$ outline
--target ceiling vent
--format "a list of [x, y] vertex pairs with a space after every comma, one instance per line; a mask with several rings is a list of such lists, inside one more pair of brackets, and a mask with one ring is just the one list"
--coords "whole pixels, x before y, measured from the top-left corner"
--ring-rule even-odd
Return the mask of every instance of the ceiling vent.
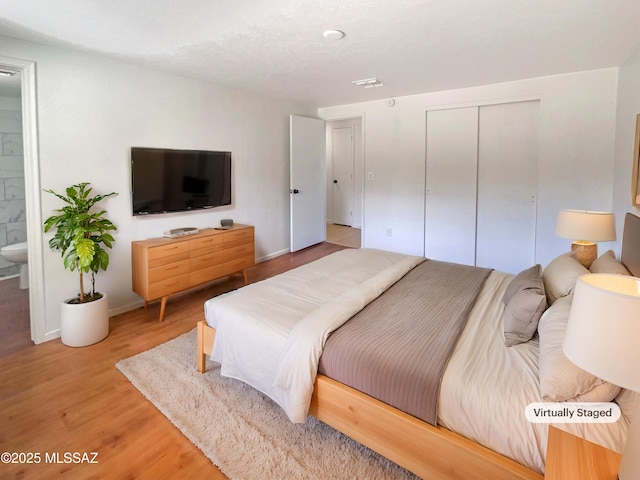
[[371, 78], [367, 79], [364, 79], [351, 82], [355, 85], [359, 86], [363, 86], [364, 88], [368, 88], [379, 87], [384, 86], [384, 83], [376, 78]]

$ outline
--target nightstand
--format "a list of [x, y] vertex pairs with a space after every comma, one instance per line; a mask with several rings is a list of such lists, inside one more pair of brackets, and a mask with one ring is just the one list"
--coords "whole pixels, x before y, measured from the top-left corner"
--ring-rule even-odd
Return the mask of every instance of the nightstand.
[[615, 452], [552, 426], [550, 426], [548, 439], [545, 474], [545, 479], [552, 480], [616, 480], [618, 471], [621, 455]]

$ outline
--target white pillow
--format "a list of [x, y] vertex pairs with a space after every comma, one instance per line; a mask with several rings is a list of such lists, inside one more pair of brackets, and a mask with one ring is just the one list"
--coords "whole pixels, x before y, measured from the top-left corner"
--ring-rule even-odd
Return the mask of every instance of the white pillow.
[[569, 295], [559, 299], [543, 314], [538, 325], [539, 345], [539, 368], [540, 392], [543, 400], [559, 402], [565, 401], [584, 402], [608, 402], [614, 399], [621, 388], [596, 377], [575, 365], [566, 357], [562, 349], [563, 340], [567, 324], [573, 295]]
[[591, 273], [576, 259], [575, 253], [570, 252], [559, 256], [552, 261], [543, 271], [542, 276], [549, 305], [552, 305], [557, 299], [562, 298], [573, 292], [578, 276]]
[[619, 274], [620, 275], [631, 275], [628, 269], [621, 263], [617, 261], [614, 253], [612, 250], [608, 250], [594, 261], [591, 265], [589, 269], [591, 273]]

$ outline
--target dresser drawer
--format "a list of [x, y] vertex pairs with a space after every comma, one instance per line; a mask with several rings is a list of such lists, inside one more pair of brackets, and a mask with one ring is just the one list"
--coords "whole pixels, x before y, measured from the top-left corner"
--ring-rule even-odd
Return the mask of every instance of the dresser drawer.
[[196, 286], [216, 279], [221, 277], [225, 275], [224, 270], [224, 264], [220, 264], [211, 266], [194, 271], [190, 272], [190, 286]]
[[194, 271], [222, 264], [225, 260], [224, 254], [223, 250], [218, 252], [208, 253], [194, 257], [190, 258], [189, 265], [190, 271]]
[[185, 274], [163, 280], [149, 285], [149, 298], [158, 298], [167, 296], [184, 290], [190, 287], [189, 274]]
[[252, 240], [251, 242], [239, 245], [225, 250], [224, 253], [224, 258], [225, 262], [226, 262], [240, 258], [245, 257], [251, 258], [251, 260], [254, 260], [254, 244]]
[[189, 241], [190, 256], [192, 257], [200, 255], [206, 253], [213, 252], [222, 251], [224, 247], [223, 244], [223, 235], [213, 235], [209, 236], [192, 240]]
[[166, 264], [151, 268], [149, 270], [148, 283], [153, 284], [163, 280], [188, 273], [190, 268], [189, 260], [182, 260], [180, 261]]
[[249, 242], [253, 242], [254, 236], [254, 228], [244, 228], [236, 230], [229, 231], [224, 233], [224, 245], [226, 249], [237, 244], [241, 244]]
[[148, 267], [154, 267], [170, 263], [189, 258], [189, 243], [185, 241], [186, 242], [178, 242], [170, 243], [166, 245], [156, 246], [148, 249]]
[[256, 264], [253, 258], [244, 257], [230, 261], [224, 263], [224, 275], [229, 275], [252, 267]]

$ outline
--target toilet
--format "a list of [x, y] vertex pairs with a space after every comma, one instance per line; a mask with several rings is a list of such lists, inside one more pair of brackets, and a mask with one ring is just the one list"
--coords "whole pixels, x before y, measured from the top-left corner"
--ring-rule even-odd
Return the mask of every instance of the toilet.
[[21, 289], [25, 289], [29, 288], [28, 265], [28, 255], [27, 242], [20, 242], [0, 248], [0, 255], [6, 260], [13, 263], [20, 264], [20, 277], [19, 286]]

